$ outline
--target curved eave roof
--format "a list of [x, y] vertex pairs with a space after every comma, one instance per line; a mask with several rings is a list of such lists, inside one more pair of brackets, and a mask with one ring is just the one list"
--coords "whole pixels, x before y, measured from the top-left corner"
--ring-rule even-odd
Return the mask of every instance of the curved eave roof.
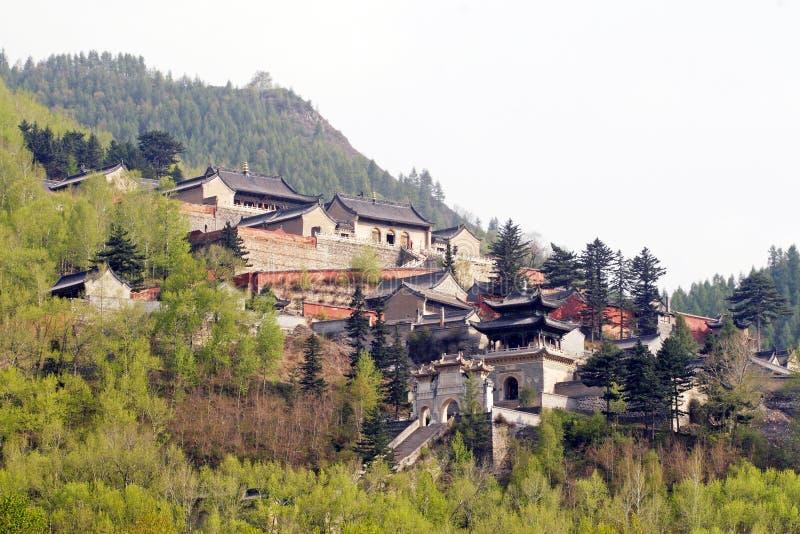
[[403, 204], [381, 200], [367, 198], [347, 196], [340, 193], [335, 193], [334, 197], [328, 205], [329, 206], [337, 201], [347, 211], [360, 219], [371, 220], [385, 223], [410, 225], [428, 229], [432, 226], [432, 222], [428, 220], [416, 210], [412, 204]]

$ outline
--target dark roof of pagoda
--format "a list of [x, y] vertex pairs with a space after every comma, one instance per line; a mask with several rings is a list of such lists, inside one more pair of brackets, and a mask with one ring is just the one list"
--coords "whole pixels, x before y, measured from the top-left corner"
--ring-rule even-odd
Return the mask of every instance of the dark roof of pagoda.
[[557, 320], [543, 315], [518, 313], [507, 315], [494, 320], [473, 324], [473, 327], [482, 333], [489, 335], [517, 331], [521, 329], [530, 330], [535, 330], [563, 335], [577, 328], [578, 324]]
[[539, 288], [531, 291], [516, 291], [508, 295], [500, 302], [489, 300], [484, 301], [486, 305], [495, 311], [502, 314], [519, 312], [525, 310], [534, 310], [551, 311], [556, 309], [563, 305], [567, 297], [572, 294], [572, 290], [549, 294], [543, 294]]
[[432, 224], [410, 204], [399, 203], [371, 198], [350, 196], [336, 193], [328, 206], [337, 201], [348, 211], [361, 219], [366, 219], [390, 223], [394, 223], [429, 228]]

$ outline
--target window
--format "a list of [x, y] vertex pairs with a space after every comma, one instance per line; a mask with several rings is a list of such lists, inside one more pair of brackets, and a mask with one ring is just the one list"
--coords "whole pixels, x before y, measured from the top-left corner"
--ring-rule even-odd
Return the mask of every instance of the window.
[[396, 244], [395, 243], [395, 232], [392, 230], [388, 230], [386, 234], [386, 240], [387, 244], [392, 245]]
[[379, 229], [377, 228], [373, 228], [371, 235], [372, 242], [376, 243], [380, 243], [381, 241], [381, 233]]
[[410, 241], [408, 232], [403, 231], [401, 234], [400, 239], [400, 243], [401, 247], [408, 248], [410, 248], [409, 243], [410, 245]]

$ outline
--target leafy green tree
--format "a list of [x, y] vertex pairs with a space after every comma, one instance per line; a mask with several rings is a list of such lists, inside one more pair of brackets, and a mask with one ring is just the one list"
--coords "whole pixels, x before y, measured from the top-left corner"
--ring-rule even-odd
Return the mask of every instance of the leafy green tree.
[[351, 366], [355, 366], [362, 353], [367, 347], [369, 336], [369, 318], [366, 314], [366, 303], [364, 299], [363, 289], [361, 283], [356, 283], [352, 298], [350, 302], [351, 314], [346, 322], [346, 331], [348, 335], [351, 348]]
[[318, 337], [312, 333], [306, 341], [304, 351], [304, 360], [301, 365], [299, 382], [301, 390], [305, 393], [312, 393], [319, 397], [327, 386], [322, 376], [321, 345]]
[[788, 304], [786, 299], [777, 292], [774, 282], [765, 273], [753, 270], [748, 276], [740, 282], [739, 286], [728, 300], [734, 320], [743, 324], [755, 324], [757, 344], [761, 347], [761, 338], [762, 328], [771, 321], [779, 316], [789, 314]]
[[581, 277], [579, 261], [575, 253], [551, 243], [552, 253], [541, 267], [546, 281], [543, 287], [550, 288], [562, 288], [581, 287], [583, 284]]
[[12, 494], [8, 494], [0, 497], [0, 532], [11, 534], [28, 534], [43, 533], [47, 531], [47, 519], [44, 510], [38, 507], [31, 505], [27, 498]]
[[[180, 161], [178, 155], [185, 151], [184, 145], [175, 139], [169, 132], [158, 130], [153, 130], [142, 133], [138, 137], [138, 147], [144, 160], [148, 162], [152, 169], [153, 175], [147, 177], [153, 177], [158, 179], [167, 174], [170, 167], [176, 164]], [[149, 169], [145, 169], [145, 174], [149, 174]]]
[[368, 352], [362, 351], [354, 367], [354, 374], [347, 387], [348, 400], [355, 418], [356, 426], [356, 436], [360, 438], [362, 430], [362, 425], [365, 415], [378, 406], [382, 399], [382, 376], [380, 372], [375, 366], [373, 361]]
[[380, 280], [381, 272], [381, 263], [376, 251], [372, 247], [364, 246], [351, 259], [350, 266], [356, 278], [356, 283], [362, 283], [375, 284]]
[[686, 413], [681, 408], [683, 401], [683, 393], [689, 390], [693, 385], [694, 372], [692, 366], [696, 357], [696, 344], [692, 336], [691, 332], [682, 315], [677, 315], [676, 322], [670, 335], [664, 342], [657, 355], [656, 364], [656, 372], [661, 383], [665, 388], [666, 398], [675, 427], [676, 431], [680, 433], [680, 416]]
[[138, 252], [137, 248], [129, 237], [125, 229], [117, 225], [112, 225], [111, 233], [102, 250], [96, 254], [93, 263], [98, 264], [105, 263], [116, 273], [130, 283], [134, 287], [138, 287], [143, 283], [144, 256]]
[[639, 332], [643, 335], [649, 335], [655, 333], [658, 327], [658, 310], [656, 306], [659, 300], [658, 280], [666, 273], [666, 269], [660, 266], [660, 262], [646, 247], [631, 261], [631, 273], [633, 277], [633, 284], [631, 290], [632, 299], [636, 314]]
[[496, 239], [490, 246], [490, 254], [493, 258], [494, 267], [492, 279], [502, 294], [506, 294], [513, 290], [520, 283], [520, 271], [524, 264], [528, 251], [528, 243], [524, 241], [519, 226], [514, 224], [512, 220], [508, 219], [499, 230]]
[[605, 416], [608, 421], [612, 415], [611, 403], [619, 399], [619, 393], [615, 385], [622, 383], [624, 379], [624, 352], [613, 344], [604, 342], [601, 348], [593, 354], [580, 369], [581, 382], [588, 387], [600, 387], [604, 389], [603, 399], [606, 403]]
[[603, 331], [603, 325], [607, 322], [606, 311], [609, 301], [609, 285], [610, 271], [613, 260], [613, 251], [598, 238], [587, 244], [579, 259], [579, 263], [583, 273], [583, 277], [586, 282], [584, 295], [587, 303], [587, 309], [583, 317], [588, 320], [592, 340], [597, 339], [602, 339]]

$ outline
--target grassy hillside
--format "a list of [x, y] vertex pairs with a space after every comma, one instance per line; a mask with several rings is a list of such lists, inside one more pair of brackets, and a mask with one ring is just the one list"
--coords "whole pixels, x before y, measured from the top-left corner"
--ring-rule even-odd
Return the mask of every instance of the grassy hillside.
[[262, 82], [243, 88], [209, 86], [198, 79], [176, 79], [147, 67], [142, 57], [91, 52], [87, 55], [58, 55], [38, 63], [29, 61], [20, 68], [9, 66], [4, 56], [0, 55], [0, 75], [9, 87], [29, 90], [42, 104], [61, 111], [65, 110], [84, 125], [110, 132], [119, 141], [133, 141], [141, 131], [158, 129], [168, 131], [185, 144], [184, 164], [194, 171], [204, 169], [209, 163], [237, 168], [246, 160], [255, 172], [281, 174], [303, 193], [331, 196], [334, 191], [353, 193], [374, 191], [384, 198], [412, 202], [439, 226], [449, 226], [462, 222], [460, 217], [444, 204], [441, 188], [427, 174], [399, 181], [354, 149], [345, 137], [330, 124], [307, 102], [290, 90]]

